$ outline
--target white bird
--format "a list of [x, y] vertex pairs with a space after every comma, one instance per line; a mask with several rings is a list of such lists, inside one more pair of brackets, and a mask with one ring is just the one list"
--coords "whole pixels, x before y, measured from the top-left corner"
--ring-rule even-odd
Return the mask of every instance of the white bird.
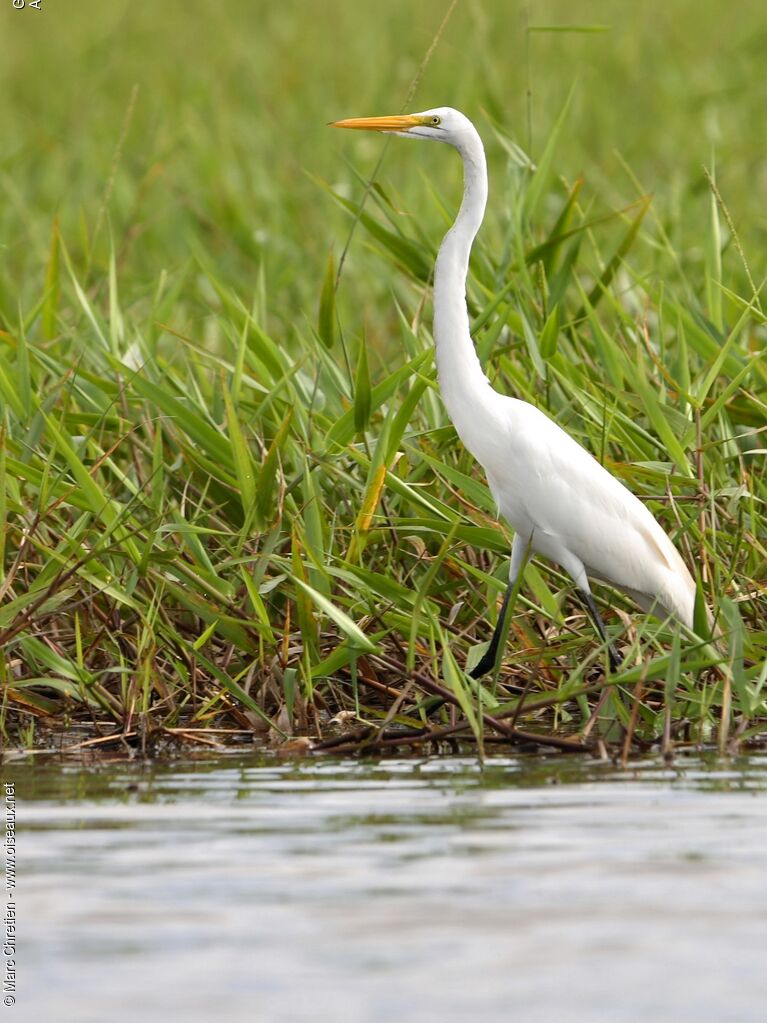
[[434, 269], [434, 337], [438, 381], [444, 403], [462, 443], [483, 466], [498, 509], [514, 530], [508, 585], [489, 648], [471, 674], [477, 678], [494, 667], [508, 601], [530, 550], [561, 566], [582, 593], [608, 651], [613, 669], [618, 669], [621, 659], [612, 645], [591, 593], [589, 577], [606, 582], [632, 597], [643, 610], [671, 616], [692, 629], [696, 584], [674, 545], [646, 506], [574, 439], [534, 405], [496, 392], [483, 372], [471, 338], [466, 300], [466, 282], [471, 246], [483, 220], [488, 191], [486, 159], [481, 138], [469, 118], [453, 108], [443, 107], [408, 115], [348, 119], [332, 122], [335, 127], [375, 131], [446, 143], [457, 149], [464, 163], [464, 195], [456, 220], [441, 244]]

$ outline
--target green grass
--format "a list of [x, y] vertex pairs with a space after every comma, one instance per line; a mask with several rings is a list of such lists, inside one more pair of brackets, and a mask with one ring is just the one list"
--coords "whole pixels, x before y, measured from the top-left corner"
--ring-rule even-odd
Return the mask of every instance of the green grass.
[[[372, 191], [365, 186], [386, 144], [381, 138], [340, 135], [324, 127], [336, 117], [400, 110], [448, 5], [340, 6], [329, 19], [320, 5], [198, 2], [152, 8], [83, 2], [74, 15], [5, 8], [0, 17], [10, 56], [0, 71], [0, 342], [3, 702], [0, 723], [6, 742], [31, 744], [67, 720], [93, 720], [94, 734], [235, 725], [277, 735], [327, 734], [329, 717], [345, 709], [369, 724], [418, 726], [426, 694], [447, 690], [458, 718], [441, 711], [440, 734], [467, 726], [482, 740], [543, 734], [566, 747], [583, 725], [604, 682], [604, 654], [567, 578], [545, 562], [528, 564], [498, 680], [470, 686], [460, 667], [488, 639], [510, 546], [479, 469], [458, 443], [435, 390], [428, 275], [460, 195], [460, 161], [444, 148], [391, 141]], [[604, 708], [606, 739], [618, 743], [749, 740], [765, 731], [767, 530], [765, 526], [767, 143], [757, 132], [767, 100], [761, 4], [743, 3], [736, 24], [718, 4], [679, 2], [663, 13], [604, 3], [578, 5], [578, 25], [607, 31], [538, 31], [572, 22], [572, 4], [459, 2], [425, 69], [411, 108], [456, 104], [475, 119], [486, 141], [491, 173], [491, 205], [472, 260], [469, 296], [479, 352], [497, 388], [541, 405], [649, 504], [697, 573], [724, 636], [724, 666], [711, 649], [641, 615], [626, 601], [600, 590], [618, 610], [607, 619], [630, 663]], [[387, 735], [360, 729], [328, 740], [341, 750]]]

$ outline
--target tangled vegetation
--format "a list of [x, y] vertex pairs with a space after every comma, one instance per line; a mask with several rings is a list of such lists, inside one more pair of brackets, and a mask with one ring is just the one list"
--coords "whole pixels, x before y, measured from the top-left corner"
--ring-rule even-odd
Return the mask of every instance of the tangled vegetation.
[[[696, 4], [679, 5], [709, 75], [682, 82], [672, 69], [642, 81], [653, 101], [637, 102], [627, 78], [648, 38], [660, 31], [666, 56], [680, 46], [673, 25], [638, 11], [631, 41], [620, 21], [605, 32], [546, 33], [515, 20], [516, 69], [493, 35], [506, 4], [459, 5], [424, 71], [413, 108], [451, 102], [477, 119], [491, 158], [491, 206], [472, 258], [469, 299], [477, 348], [496, 388], [543, 407], [650, 506], [697, 574], [722, 634], [721, 650], [638, 613], [630, 602], [603, 588], [598, 595], [625, 659], [620, 675], [605, 677], [605, 653], [567, 577], [545, 562], [528, 563], [499, 676], [480, 686], [463, 673], [488, 640], [505, 580], [510, 540], [477, 467], [458, 442], [436, 390], [430, 329], [430, 277], [437, 246], [458, 202], [460, 169], [455, 154], [392, 147], [370, 188], [383, 140], [330, 138], [322, 123], [336, 116], [389, 112], [401, 105], [445, 8], [434, 2], [413, 13], [394, 3], [386, 32], [358, 39], [350, 10], [335, 28], [350, 46], [352, 70], [339, 68], [301, 42], [299, 5], [262, 13], [255, 55], [242, 49], [251, 8], [233, 3], [220, 18], [203, 2], [183, 7], [206, 39], [197, 39], [177, 11], [152, 38], [148, 14], [88, 3], [58, 39], [26, 40], [6, 73], [17, 88], [2, 173], [0, 292], [2, 730], [6, 743], [35, 746], [67, 722], [91, 722], [93, 741], [119, 736], [147, 747], [161, 735], [209, 743], [240, 730], [296, 747], [346, 751], [467, 738], [571, 749], [759, 741], [767, 720], [767, 613], [765, 281], [767, 152], [746, 128], [750, 109], [764, 110], [765, 84], [753, 4], [737, 62], [708, 49]], [[603, 145], [636, 102], [635, 151], [626, 158]], [[28, 61], [35, 42], [47, 53], [62, 95], [41, 92]], [[98, 91], [106, 73], [90, 45], [124, 39], [109, 94]], [[450, 74], [463, 40], [486, 60], [481, 80]], [[386, 48], [412, 15], [406, 65], [386, 76]], [[679, 100], [667, 122], [685, 129], [671, 140], [656, 93]], [[669, 174], [652, 197], [644, 181], [655, 165]], [[93, 88], [93, 104], [74, 117], [83, 79]], [[552, 23], [566, 23], [566, 5], [552, 2], [543, 6]], [[352, 81], [380, 57], [362, 98]], [[177, 63], [165, 63], [160, 51], [175, 29]], [[727, 137], [703, 127], [731, 112]], [[578, 85], [561, 48], [584, 66]], [[611, 685], [596, 722], [591, 712], [609, 680]], [[80, 86], [65, 67], [80, 57]]]

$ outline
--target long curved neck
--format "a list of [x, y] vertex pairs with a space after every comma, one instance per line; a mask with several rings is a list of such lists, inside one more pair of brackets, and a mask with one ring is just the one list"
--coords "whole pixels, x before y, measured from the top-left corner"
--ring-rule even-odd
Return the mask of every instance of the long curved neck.
[[444, 238], [437, 257], [434, 276], [434, 334], [438, 380], [444, 403], [461, 439], [471, 451], [475, 446], [472, 442], [477, 425], [478, 403], [486, 402], [490, 385], [481, 367], [471, 338], [466, 300], [466, 281], [472, 244], [482, 222], [488, 194], [487, 171], [484, 150], [478, 134], [466, 136], [458, 148], [463, 160], [464, 174], [464, 190], [462, 203], [455, 222]]

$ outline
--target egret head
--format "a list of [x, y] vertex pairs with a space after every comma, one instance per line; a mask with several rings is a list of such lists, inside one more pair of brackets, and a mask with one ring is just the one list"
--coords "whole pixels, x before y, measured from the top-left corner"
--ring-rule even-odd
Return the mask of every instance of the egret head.
[[331, 122], [334, 127], [383, 132], [409, 138], [422, 138], [448, 143], [460, 149], [463, 141], [468, 135], [475, 136], [476, 132], [471, 122], [459, 111], [449, 107], [440, 107], [413, 114], [376, 117], [353, 118]]

